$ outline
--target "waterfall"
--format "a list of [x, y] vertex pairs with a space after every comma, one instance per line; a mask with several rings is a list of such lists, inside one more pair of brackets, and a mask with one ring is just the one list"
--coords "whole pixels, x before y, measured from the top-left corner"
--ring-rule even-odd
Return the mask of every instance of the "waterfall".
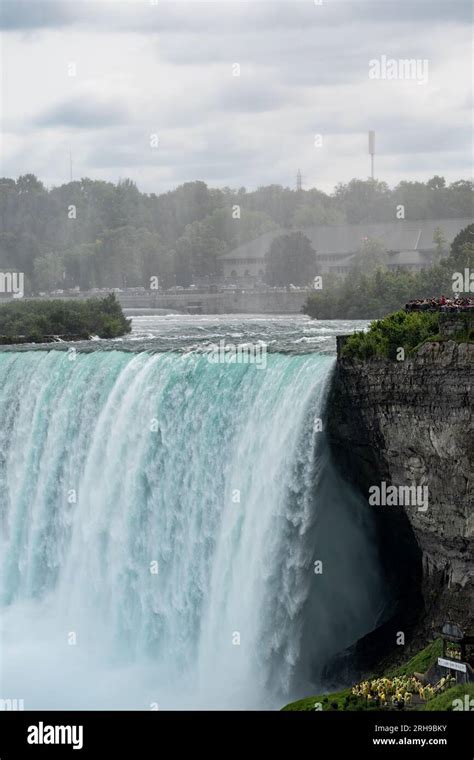
[[322, 686], [321, 671], [329, 658], [375, 626], [382, 590], [368, 510], [339, 478], [330, 460], [325, 431], [326, 400], [334, 359], [321, 354], [269, 354], [266, 369], [252, 364], [213, 364], [203, 353], [133, 353], [101, 350], [74, 354], [58, 351], [0, 353], [0, 698], [24, 698], [26, 709], [88, 709], [273, 708]]

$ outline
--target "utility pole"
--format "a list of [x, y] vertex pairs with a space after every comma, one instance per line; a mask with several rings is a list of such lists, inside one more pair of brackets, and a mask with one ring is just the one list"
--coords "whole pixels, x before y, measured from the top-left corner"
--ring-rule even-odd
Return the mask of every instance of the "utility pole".
[[70, 173], [70, 180], [71, 184], [73, 180], [73, 170], [72, 157], [72, 153], [70, 149], [69, 154]]
[[300, 170], [298, 169], [296, 181], [296, 188], [298, 192], [302, 190], [302, 175]]
[[371, 157], [371, 176], [372, 182], [374, 179], [374, 166], [375, 144], [375, 131], [371, 130], [368, 132], [369, 144], [369, 153]]

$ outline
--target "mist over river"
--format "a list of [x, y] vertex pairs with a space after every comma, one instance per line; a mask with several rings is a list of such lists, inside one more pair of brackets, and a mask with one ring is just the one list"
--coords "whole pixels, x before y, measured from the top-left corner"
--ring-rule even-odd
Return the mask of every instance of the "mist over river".
[[[330, 457], [325, 431], [326, 402], [335, 360], [335, 335], [363, 328], [366, 322], [314, 322], [302, 316], [149, 316], [134, 317], [132, 334], [121, 340], [0, 351], [0, 699], [23, 699], [25, 709], [276, 709], [294, 697], [324, 687], [323, 668], [330, 658], [376, 626], [382, 617], [387, 594], [381, 581], [368, 506], [339, 478]], [[268, 347], [265, 367], [249, 362], [210, 362], [209, 351], [220, 342]]]

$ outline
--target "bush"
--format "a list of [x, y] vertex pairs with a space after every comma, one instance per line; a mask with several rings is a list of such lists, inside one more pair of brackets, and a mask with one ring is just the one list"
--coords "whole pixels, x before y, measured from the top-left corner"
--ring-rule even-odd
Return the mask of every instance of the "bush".
[[40, 343], [47, 335], [72, 336], [79, 336], [86, 339], [93, 335], [97, 335], [102, 338], [111, 338], [123, 336], [131, 331], [131, 321], [125, 318], [121, 306], [113, 293], [105, 298], [76, 301], [36, 300], [11, 302], [0, 307], [0, 333], [5, 343], [22, 335]]
[[438, 326], [439, 314], [435, 312], [411, 312], [399, 311], [382, 319], [372, 322], [367, 332], [357, 332], [349, 337], [344, 346], [342, 353], [345, 357], [365, 360], [375, 356], [379, 356], [395, 360], [397, 356], [398, 349], [403, 348], [408, 355], [423, 342], [438, 333]]

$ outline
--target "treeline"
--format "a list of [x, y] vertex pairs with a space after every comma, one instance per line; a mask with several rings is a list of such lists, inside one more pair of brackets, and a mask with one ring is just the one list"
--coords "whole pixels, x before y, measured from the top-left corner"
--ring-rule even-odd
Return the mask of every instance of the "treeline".
[[458, 218], [471, 215], [473, 183], [461, 179], [447, 186], [444, 178], [437, 176], [425, 183], [403, 181], [392, 190], [383, 182], [354, 180], [337, 186], [331, 195], [315, 189], [297, 191], [274, 185], [247, 192], [245, 188], [210, 189], [204, 182], [190, 182], [162, 195], [141, 193], [131, 180], [114, 183], [84, 179], [48, 189], [32, 173], [16, 179], [0, 178], [0, 269], [24, 272], [28, 294], [80, 286], [82, 290], [98, 287], [149, 287], [151, 277], [158, 277], [164, 287], [209, 281], [220, 276], [220, 255], [273, 229], [306, 227], [310, 225], [393, 221], [398, 207], [403, 206], [405, 219]]
[[104, 298], [95, 298], [83, 300], [33, 300], [29, 301], [19, 300], [0, 305], [0, 343], [9, 344], [21, 337], [28, 342], [41, 342], [48, 336], [73, 337], [87, 339], [94, 335], [104, 338], [115, 338], [131, 332], [131, 320], [126, 319], [114, 293]]
[[[331, 274], [324, 275], [322, 289], [310, 294], [302, 310], [311, 317], [321, 319], [371, 319], [384, 317], [388, 313], [397, 311], [409, 301], [444, 294], [453, 296], [453, 274], [457, 272], [463, 274], [466, 268], [472, 271], [474, 267], [474, 224], [468, 226], [457, 235], [451, 246], [450, 256], [442, 259], [438, 265], [418, 272], [409, 271], [400, 269], [392, 271], [380, 266], [368, 272], [361, 266], [356, 266], [349, 276], [342, 280]], [[469, 286], [474, 287], [474, 282]]]

